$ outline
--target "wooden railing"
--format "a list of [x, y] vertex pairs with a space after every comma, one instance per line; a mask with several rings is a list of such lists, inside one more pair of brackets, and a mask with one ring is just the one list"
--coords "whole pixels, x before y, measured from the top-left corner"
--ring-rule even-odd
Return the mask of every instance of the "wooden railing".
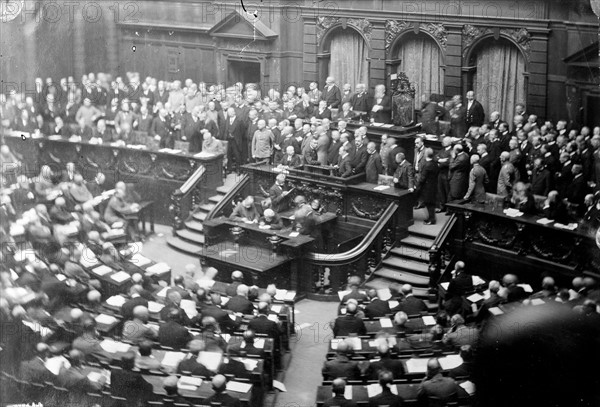
[[447, 264], [450, 260], [450, 256], [448, 251], [449, 247], [450, 235], [457, 222], [456, 214], [452, 214], [434, 241], [429, 250], [429, 261], [430, 289], [435, 290], [445, 269]]
[[173, 232], [182, 228], [183, 222], [188, 219], [196, 206], [200, 204], [202, 197], [200, 187], [200, 182], [205, 175], [206, 169], [203, 165], [199, 165], [192, 175], [188, 178], [182, 186], [174, 191], [171, 195], [171, 203], [169, 207], [169, 211], [172, 217], [172, 222]]
[[341, 253], [328, 254], [322, 253], [306, 253], [306, 263], [310, 272], [312, 291], [316, 294], [325, 294], [325, 286], [329, 285], [331, 293], [339, 291], [349, 275], [358, 275], [365, 279], [374, 272], [387, 253], [395, 245], [396, 212], [400, 206], [396, 203], [391, 203], [371, 229], [356, 246], [349, 250]]

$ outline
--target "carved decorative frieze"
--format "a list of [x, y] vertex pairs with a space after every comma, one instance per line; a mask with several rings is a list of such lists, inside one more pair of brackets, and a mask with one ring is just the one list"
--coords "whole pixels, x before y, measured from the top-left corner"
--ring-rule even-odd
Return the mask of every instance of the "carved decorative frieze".
[[[531, 48], [531, 35], [527, 29], [523, 27], [519, 28], [502, 28], [499, 30], [499, 34], [512, 39], [522, 50], [527, 59], [529, 59]], [[465, 25], [463, 28], [462, 34], [463, 56], [465, 56], [469, 48], [480, 38], [485, 35], [492, 33], [492, 29], [488, 27], [482, 27], [470, 25]]]
[[409, 29], [413, 24], [405, 21], [393, 20], [387, 20], [385, 28], [385, 47], [387, 51], [398, 34]]
[[503, 34], [513, 39], [513, 40], [522, 48], [528, 59], [531, 51], [531, 45], [530, 47], [531, 39], [531, 35], [526, 28], [504, 28], [499, 31]]
[[325, 16], [327, 17], [318, 17], [316, 25], [317, 31], [317, 42], [321, 43], [320, 42], [324, 34], [333, 26], [337, 24], [341, 24], [345, 29], [347, 23], [362, 33], [368, 42], [370, 42], [372, 37], [372, 26], [371, 22], [366, 19], [357, 19], [351, 18], [349, 19], [337, 17]]
[[432, 35], [437, 41], [441, 47], [445, 52], [447, 44], [447, 31], [443, 24], [427, 23], [420, 23], [420, 29], [426, 31]]

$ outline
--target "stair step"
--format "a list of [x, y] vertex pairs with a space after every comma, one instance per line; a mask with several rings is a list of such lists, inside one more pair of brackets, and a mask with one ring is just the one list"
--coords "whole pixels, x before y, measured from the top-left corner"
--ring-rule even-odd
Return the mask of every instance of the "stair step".
[[420, 275], [429, 276], [428, 263], [414, 261], [403, 258], [393, 256], [388, 258], [383, 261], [383, 265], [389, 268], [404, 270]]
[[207, 213], [208, 212], [198, 212], [194, 214], [193, 213], [193, 218], [198, 221], [203, 221], [206, 219]]
[[204, 204], [198, 205], [197, 208], [204, 212], [208, 212], [207, 213], [215, 207], [215, 204], [211, 203], [206, 203]]
[[383, 277], [388, 279], [393, 282], [397, 282], [401, 284], [405, 283], [420, 287], [428, 287], [429, 283], [429, 278], [419, 275], [405, 271], [401, 271], [387, 268], [384, 267], [374, 272], [374, 274], [379, 277]]
[[205, 239], [204, 235], [187, 229], [182, 229], [177, 231], [176, 230], [176, 235], [182, 239], [192, 243], [196, 243], [198, 246], [198, 252], [202, 249], [201, 245], [203, 245], [205, 240]]
[[390, 250], [390, 256], [397, 256], [402, 258], [406, 258], [418, 261], [429, 262], [429, 253], [427, 250], [419, 249], [414, 247], [408, 246], [401, 247], [396, 247]]
[[[410, 235], [420, 237], [427, 239], [435, 240], [439, 233], [441, 227], [434, 227], [438, 225], [437, 224], [433, 226], [429, 225], [425, 226], [420, 224], [415, 224], [408, 227], [408, 231]], [[445, 221], [442, 222], [445, 224]]]
[[409, 235], [408, 237], [401, 240], [400, 243], [401, 246], [411, 246], [426, 250], [430, 250], [429, 249], [433, 243], [433, 239], [427, 239], [422, 237], [418, 237]]
[[[371, 280], [365, 284], [365, 288], [373, 288], [377, 290], [387, 288], [394, 282], [386, 278], [376, 277]], [[428, 288], [413, 287], [413, 293], [415, 296], [424, 300], [429, 300]]]
[[167, 237], [167, 244], [171, 247], [182, 252], [192, 255], [196, 256], [203, 249], [195, 244], [187, 242], [175, 236], [171, 237]]
[[216, 188], [216, 191], [224, 196], [226, 194], [230, 191], [231, 188], [226, 186], [220, 186]]
[[218, 203], [223, 197], [223, 195], [217, 195], [209, 197], [209, 202]]
[[201, 233], [203, 233], [203, 224], [200, 222], [195, 220], [192, 220], [185, 222], [185, 226], [189, 229], [196, 232]]

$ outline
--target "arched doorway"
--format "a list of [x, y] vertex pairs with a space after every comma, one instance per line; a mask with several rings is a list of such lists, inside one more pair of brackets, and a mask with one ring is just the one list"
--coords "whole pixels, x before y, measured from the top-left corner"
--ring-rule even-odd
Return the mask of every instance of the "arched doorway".
[[369, 47], [362, 35], [354, 29], [348, 26], [345, 29], [340, 26], [331, 30], [323, 40], [320, 55], [320, 69], [319, 76], [321, 85], [324, 84], [327, 76], [333, 76], [340, 88], [342, 84], [349, 83], [354, 90], [357, 83], [364, 83], [368, 89], [369, 75]]
[[514, 43], [502, 37], [496, 40], [492, 38], [482, 40], [471, 52], [468, 63], [471, 67], [467, 82], [475, 92], [475, 97], [483, 106], [487, 119], [492, 111], [500, 111], [501, 118], [510, 123], [513, 117], [515, 105], [520, 102], [526, 103], [526, 61], [520, 49]]
[[415, 108], [421, 109], [421, 95], [444, 95], [444, 84], [445, 72], [444, 57], [441, 50], [436, 41], [426, 34], [420, 33], [419, 34], [409, 33], [403, 35], [397, 40], [392, 52], [392, 57], [395, 63], [395, 69], [391, 70], [396, 73], [403, 72], [407, 75], [410, 82], [414, 84], [416, 92], [415, 95]]

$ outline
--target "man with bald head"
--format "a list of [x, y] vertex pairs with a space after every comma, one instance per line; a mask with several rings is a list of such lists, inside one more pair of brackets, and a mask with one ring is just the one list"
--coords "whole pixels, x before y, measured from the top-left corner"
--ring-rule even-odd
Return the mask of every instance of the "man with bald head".
[[367, 295], [369, 298], [369, 302], [364, 309], [364, 313], [367, 318], [376, 318], [385, 316], [391, 312], [389, 305], [389, 303], [378, 298], [377, 291], [374, 289], [370, 289], [367, 291]]
[[368, 369], [369, 378], [376, 381], [379, 377], [380, 372], [385, 371], [391, 372], [394, 377], [401, 378], [404, 374], [404, 367], [402, 362], [398, 359], [392, 358], [388, 344], [383, 342], [378, 345], [377, 350], [379, 361], [371, 362]]
[[212, 387], [214, 394], [204, 400], [205, 405], [209, 405], [212, 403], [219, 403], [223, 407], [241, 407], [241, 403], [239, 399], [232, 396], [228, 394], [226, 390], [226, 386], [227, 380], [225, 376], [219, 374], [214, 376], [212, 380]]
[[502, 279], [502, 286], [505, 288], [502, 291], [501, 295], [505, 298], [506, 302], [513, 302], [520, 301], [524, 300], [528, 296], [523, 287], [518, 286], [519, 280], [517, 276], [513, 274], [505, 274]]
[[66, 200], [62, 197], [57, 197], [54, 202], [54, 206], [49, 210], [50, 219], [55, 223], [63, 225], [69, 223], [75, 219], [71, 213], [67, 210], [66, 205]]
[[289, 207], [289, 199], [286, 199], [289, 195], [290, 190], [285, 186], [286, 180], [286, 175], [281, 173], [277, 175], [276, 180], [274, 184], [269, 190], [269, 195], [272, 204], [272, 208], [275, 212], [279, 213], [288, 209]]
[[199, 339], [192, 339], [187, 345], [189, 352], [179, 364], [177, 368], [177, 374], [211, 377], [214, 373], [207, 369], [207, 367], [197, 361], [199, 353], [205, 350], [205, 344], [203, 340]]
[[253, 314], [254, 310], [253, 304], [248, 299], [248, 286], [244, 284], [240, 284], [237, 288], [236, 295], [230, 298], [225, 307], [227, 309], [233, 312], [237, 313], [241, 313], [247, 315]]
[[337, 344], [336, 355], [334, 358], [325, 362], [322, 369], [322, 373], [324, 380], [330, 380], [338, 378], [345, 378], [348, 380], [360, 379], [360, 372], [358, 362], [350, 360], [350, 356], [352, 352], [352, 346], [347, 341], [341, 341]]
[[505, 151], [500, 154], [500, 163], [501, 167], [498, 178], [497, 185], [497, 194], [504, 197], [510, 196], [512, 192], [513, 185], [519, 180], [520, 176], [519, 172], [516, 168], [510, 161], [510, 153]]
[[448, 286], [445, 298], [445, 306], [448, 313], [453, 314], [458, 312], [462, 309], [463, 303], [462, 298], [465, 294], [473, 289], [472, 276], [465, 271], [465, 263], [462, 261], [456, 261], [455, 268], [451, 273], [453, 277]]
[[356, 407], [357, 405], [353, 400], [349, 400], [344, 397], [346, 382], [343, 378], [336, 378], [332, 383], [332, 391], [334, 395], [332, 398], [328, 399], [323, 403], [323, 407]]
[[130, 299], [125, 302], [121, 307], [121, 314], [126, 321], [133, 318], [133, 313], [134, 309], [138, 306], [148, 307], [148, 300], [142, 297], [141, 294], [143, 290], [142, 285], [134, 284], [129, 290], [129, 295]]
[[32, 359], [21, 362], [19, 372], [20, 370], [20, 378], [29, 382], [34, 382], [41, 383], [54, 381], [57, 378], [47, 369], [45, 365], [49, 352], [49, 348], [47, 344], [41, 342], [36, 345], [36, 354]]
[[342, 99], [341, 92], [339, 88], [335, 83], [334, 77], [328, 76], [326, 80], [326, 83], [321, 94], [321, 100], [326, 102], [326, 106], [330, 109], [338, 109], [340, 105]]
[[554, 300], [557, 295], [557, 289], [554, 278], [549, 276], [545, 276], [542, 281], [542, 290], [535, 293], [530, 296], [530, 299], [534, 299], [537, 298], [547, 300]]
[[282, 331], [280, 325], [276, 322], [268, 318], [270, 310], [269, 304], [265, 302], [259, 302], [258, 307], [258, 315], [251, 320], [248, 325], [248, 329], [253, 331], [259, 334], [265, 334], [274, 339], [276, 346], [279, 342], [279, 338]]
[[435, 397], [443, 403], [454, 400], [459, 390], [459, 387], [454, 379], [442, 376], [442, 368], [437, 358], [431, 358], [427, 364], [427, 375], [421, 384], [418, 390], [418, 399], [427, 404], [429, 397]]
[[161, 345], [171, 347], [178, 350], [178, 349], [185, 348], [187, 344], [191, 339], [191, 334], [182, 324], [183, 319], [182, 318], [183, 311], [179, 309], [173, 308], [169, 310], [167, 322], [161, 323], [159, 327], [158, 340]]
[[366, 327], [363, 320], [357, 317], [358, 305], [354, 302], [348, 302], [346, 309], [346, 314], [337, 317], [333, 324], [332, 329], [334, 336], [349, 336], [354, 335], [358, 336], [366, 334]]
[[393, 312], [403, 311], [408, 315], [417, 315], [428, 311], [428, 308], [424, 301], [414, 296], [413, 291], [413, 287], [409, 284], [404, 284], [401, 288], [402, 301], [401, 299], [398, 306], [391, 310]]
[[123, 327], [122, 336], [123, 338], [136, 344], [143, 340], [155, 340], [159, 334], [154, 329], [147, 325], [149, 318], [149, 309], [141, 305], [137, 305], [133, 310], [133, 319], [125, 322]]
[[232, 271], [231, 278], [232, 281], [226, 289], [225, 292], [226, 295], [232, 297], [236, 295], [237, 295], [237, 287], [244, 282], [244, 276], [242, 272], [238, 270]]

